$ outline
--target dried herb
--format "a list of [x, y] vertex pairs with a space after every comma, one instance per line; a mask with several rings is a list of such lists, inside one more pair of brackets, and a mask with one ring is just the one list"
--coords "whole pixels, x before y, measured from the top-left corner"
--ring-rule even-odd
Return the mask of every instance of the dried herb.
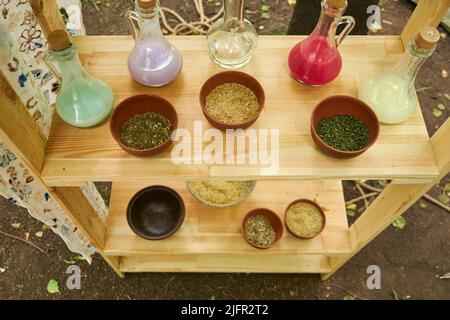
[[219, 121], [229, 124], [238, 124], [244, 122], [257, 114], [259, 109], [259, 103], [257, 98], [253, 91], [243, 85], [235, 83], [225, 83], [212, 90], [206, 98], [206, 102], [205, 109], [210, 116]]
[[308, 203], [303, 202], [299, 202], [291, 207], [288, 211], [286, 217], [286, 223], [288, 227], [291, 232], [298, 236], [308, 238], [317, 235], [320, 231], [322, 227], [323, 222], [323, 218], [318, 208]]
[[147, 113], [137, 114], [126, 121], [123, 125], [120, 131], [120, 135], [121, 139], [126, 146], [136, 149], [147, 149], [155, 147], [165, 142], [171, 136], [171, 125], [170, 121], [159, 113], [151, 112], [145, 112]]
[[261, 215], [255, 215], [255, 216], [248, 218], [245, 224], [245, 235], [248, 240], [253, 244], [259, 246], [269, 246], [275, 242], [276, 236], [275, 232], [269, 220], [265, 216]]
[[343, 151], [356, 151], [362, 149], [367, 145], [369, 138], [369, 131], [366, 125], [354, 116], [346, 115], [335, 115], [320, 120], [316, 129], [318, 135], [326, 144], [336, 149]]

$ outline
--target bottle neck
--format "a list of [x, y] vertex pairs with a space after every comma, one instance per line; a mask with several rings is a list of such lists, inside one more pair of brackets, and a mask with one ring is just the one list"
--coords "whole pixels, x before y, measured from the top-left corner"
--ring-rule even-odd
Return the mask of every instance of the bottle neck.
[[431, 56], [435, 49], [435, 47], [428, 49], [423, 49], [418, 47], [414, 39], [412, 39], [409, 44], [407, 50], [404, 55], [402, 59], [394, 68], [393, 73], [398, 75], [404, 78], [408, 78], [411, 82], [411, 85], [414, 85], [414, 81], [420, 69], [429, 56]]
[[140, 7], [136, 5], [135, 9], [139, 16], [140, 20], [140, 34], [139, 38], [141, 39], [145, 37], [152, 36], [163, 36], [159, 20], [159, 13], [160, 9], [159, 2], [158, 0], [154, 7], [145, 9]]
[[244, 19], [244, 0], [224, 0], [224, 21], [226, 28], [233, 30], [234, 29], [238, 29], [243, 27]]
[[83, 67], [79, 59], [76, 48], [73, 44], [65, 50], [57, 52], [53, 51], [52, 50], [52, 54], [55, 59], [56, 60], [61, 73], [62, 82], [68, 82], [73, 79], [87, 76], [87, 72]]
[[339, 22], [346, 9], [346, 6], [342, 8], [336, 8], [329, 4], [327, 0], [323, 0], [321, 4], [321, 12], [320, 17], [316, 26], [314, 30], [311, 35], [314, 36], [319, 36], [324, 37], [329, 39], [330, 44], [336, 45], [335, 37], [336, 39], [336, 30]]

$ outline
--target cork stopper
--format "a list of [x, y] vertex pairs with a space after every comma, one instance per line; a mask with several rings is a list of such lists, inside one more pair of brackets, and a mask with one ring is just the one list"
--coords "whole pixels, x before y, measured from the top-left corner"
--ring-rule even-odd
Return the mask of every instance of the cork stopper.
[[71, 44], [68, 33], [64, 30], [57, 30], [52, 32], [51, 32], [49, 36], [48, 37], [48, 42], [52, 50], [57, 51], [62, 51], [70, 47], [72, 45]]
[[440, 34], [437, 29], [434, 28], [429, 26], [426, 26], [421, 29], [417, 35], [415, 40], [418, 47], [424, 49], [428, 49], [433, 48], [440, 39]]
[[327, 3], [331, 5], [336, 8], [340, 9], [345, 7], [347, 4], [347, 0], [327, 0]]
[[146, 9], [150, 9], [156, 6], [157, 0], [137, 0], [137, 5], [139, 8]]

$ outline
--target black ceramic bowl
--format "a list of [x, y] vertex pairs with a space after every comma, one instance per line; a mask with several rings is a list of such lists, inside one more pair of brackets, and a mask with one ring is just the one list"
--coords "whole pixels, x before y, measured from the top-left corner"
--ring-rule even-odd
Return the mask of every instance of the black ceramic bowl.
[[127, 209], [127, 220], [130, 227], [137, 235], [143, 238], [151, 240], [157, 240], [167, 238], [176, 232], [183, 223], [185, 215], [185, 208], [183, 200], [176, 191], [164, 186], [151, 186], [141, 190], [135, 194], [129, 203]]

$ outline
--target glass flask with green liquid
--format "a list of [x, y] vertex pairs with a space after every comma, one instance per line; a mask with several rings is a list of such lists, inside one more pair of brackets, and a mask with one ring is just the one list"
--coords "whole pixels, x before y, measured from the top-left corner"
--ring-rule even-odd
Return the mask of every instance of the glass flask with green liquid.
[[[51, 33], [48, 38], [48, 42], [50, 47], [49, 55], [46, 55], [44, 59], [51, 70], [61, 81], [61, 87], [56, 100], [56, 110], [61, 119], [72, 126], [85, 128], [94, 126], [104, 121], [112, 111], [114, 100], [112, 89], [106, 83], [91, 76], [83, 67], [79, 59], [75, 45], [71, 41], [66, 31], [62, 30], [58, 30]], [[59, 70], [54, 65], [54, 61], [50, 60], [50, 55], [54, 58]]]

